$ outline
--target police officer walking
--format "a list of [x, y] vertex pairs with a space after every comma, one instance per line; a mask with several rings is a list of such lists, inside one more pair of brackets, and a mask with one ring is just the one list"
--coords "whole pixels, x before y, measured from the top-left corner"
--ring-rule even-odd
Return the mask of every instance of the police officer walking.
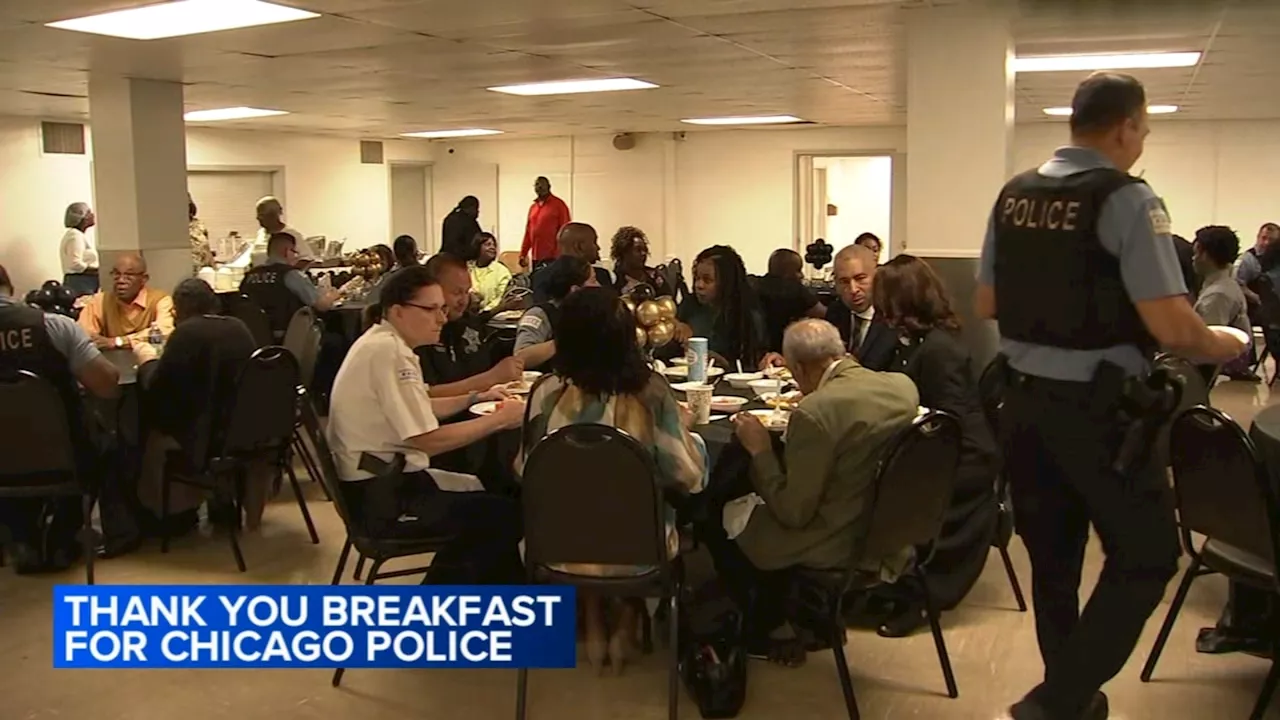
[[[1179, 551], [1172, 500], [1164, 473], [1149, 453], [1125, 460], [1133, 418], [1125, 412], [1126, 389], [1148, 374], [1157, 347], [1200, 361], [1227, 361], [1245, 350], [1237, 339], [1208, 329], [1191, 307], [1170, 234], [1170, 219], [1163, 202], [1144, 181], [1127, 174], [1141, 155], [1148, 130], [1145, 89], [1133, 76], [1098, 72], [1078, 86], [1072, 103], [1071, 142], [1038, 169], [1019, 174], [1004, 187], [994, 207], [982, 253], [976, 302], [978, 316], [997, 319], [1008, 381], [1000, 425], [1018, 529], [1030, 556], [1038, 641], [1045, 668], [1044, 681], [1009, 709], [1014, 720], [1091, 720], [1108, 717], [1107, 699], [1099, 689], [1122, 668], [1176, 570]], [[1078, 594], [1090, 522], [1101, 539], [1106, 558], [1097, 586], [1081, 613]]]

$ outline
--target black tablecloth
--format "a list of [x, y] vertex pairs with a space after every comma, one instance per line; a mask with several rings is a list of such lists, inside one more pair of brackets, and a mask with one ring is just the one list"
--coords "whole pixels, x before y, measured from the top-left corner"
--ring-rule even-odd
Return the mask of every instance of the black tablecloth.
[[[733, 426], [730, 419], [726, 418], [707, 424], [694, 426], [693, 431], [697, 433], [704, 439], [708, 454], [708, 466], [714, 468], [721, 454], [726, 447], [737, 442], [734, 433]], [[716, 384], [714, 394], [718, 396], [733, 396], [744, 397], [750, 400], [741, 410], [768, 409], [766, 404], [756, 399], [754, 391], [750, 389], [740, 389], [732, 387], [727, 381], [721, 380]], [[712, 415], [728, 414], [712, 410]], [[677, 393], [678, 397], [683, 397], [683, 393]]]

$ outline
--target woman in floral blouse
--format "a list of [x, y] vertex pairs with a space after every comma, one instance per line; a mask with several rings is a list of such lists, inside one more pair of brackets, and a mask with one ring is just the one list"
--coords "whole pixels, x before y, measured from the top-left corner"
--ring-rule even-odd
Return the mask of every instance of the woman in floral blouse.
[[[538, 440], [564, 426], [580, 423], [603, 424], [624, 431], [653, 454], [659, 486], [695, 494], [703, 489], [707, 475], [706, 449], [702, 439], [690, 431], [691, 417], [679, 406], [666, 381], [648, 367], [635, 341], [635, 319], [615, 293], [607, 288], [584, 288], [566, 298], [556, 333], [557, 371], [534, 386], [530, 398], [524, 446], [517, 460], [517, 472], [522, 472], [526, 454]], [[607, 630], [603, 598], [586, 596], [584, 600], [588, 660], [601, 669], [607, 656], [617, 673], [623, 668], [640, 619], [636, 603], [624, 602], [611, 635]], [[643, 574], [648, 567], [573, 564], [554, 568], [561, 572], [597, 576], [621, 576]], [[667, 509], [667, 532], [669, 554], [674, 557], [679, 547], [674, 511]]]

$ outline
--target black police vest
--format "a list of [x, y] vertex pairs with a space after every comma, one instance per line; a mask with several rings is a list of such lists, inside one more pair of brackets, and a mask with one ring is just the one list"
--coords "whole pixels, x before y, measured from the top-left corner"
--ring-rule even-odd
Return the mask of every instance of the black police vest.
[[284, 264], [269, 264], [256, 267], [246, 272], [239, 290], [261, 308], [267, 317], [273, 333], [278, 340], [282, 338], [295, 313], [303, 307], [303, 302], [285, 285], [285, 279], [288, 273], [298, 271], [291, 266]]
[[1087, 350], [1130, 344], [1149, 351], [1156, 348], [1123, 284], [1118, 258], [1107, 251], [1098, 238], [1098, 222], [1104, 202], [1117, 190], [1142, 180], [1114, 169], [1101, 168], [1061, 178], [1044, 177], [1033, 169], [1014, 178], [1005, 186], [994, 209], [995, 245], [995, 292], [999, 330], [1002, 337], [1052, 347]]
[[534, 304], [534, 307], [541, 309], [548, 319], [551, 331], [551, 337], [555, 337], [556, 330], [562, 313], [561, 307], [549, 301]]
[[31, 372], [52, 384], [62, 399], [73, 442], [78, 446], [83, 439], [79, 431], [84, 428], [81, 401], [76, 381], [70, 370], [69, 360], [53, 345], [45, 326], [45, 313], [39, 309], [17, 304], [0, 306], [0, 373], [11, 375], [21, 371]]

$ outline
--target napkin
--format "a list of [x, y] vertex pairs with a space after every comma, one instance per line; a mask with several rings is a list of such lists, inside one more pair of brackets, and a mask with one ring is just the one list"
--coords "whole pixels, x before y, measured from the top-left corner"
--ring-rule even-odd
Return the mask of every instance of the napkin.
[[722, 523], [729, 540], [736, 539], [745, 529], [754, 510], [765, 503], [760, 495], [753, 493], [725, 503], [722, 515]]

